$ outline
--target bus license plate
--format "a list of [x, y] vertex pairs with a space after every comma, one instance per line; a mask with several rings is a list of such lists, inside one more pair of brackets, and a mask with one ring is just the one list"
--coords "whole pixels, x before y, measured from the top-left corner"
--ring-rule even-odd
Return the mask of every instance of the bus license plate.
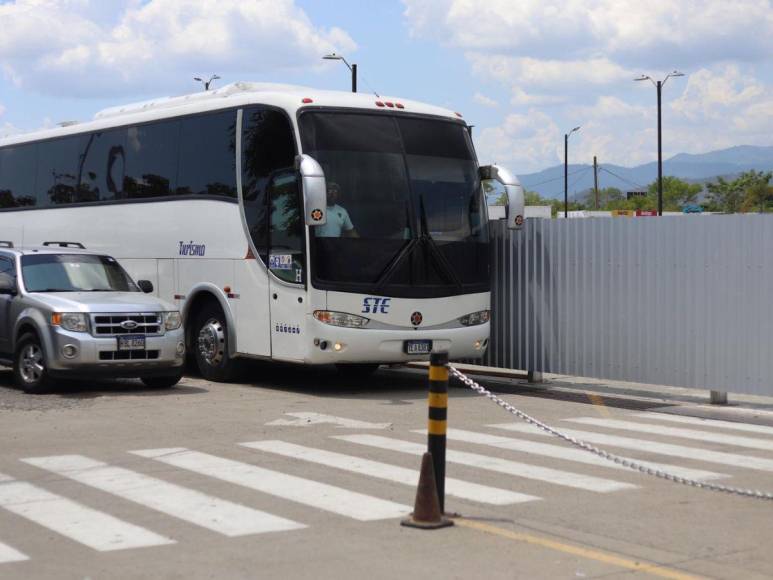
[[118, 351], [126, 351], [145, 350], [146, 346], [146, 338], [143, 336], [120, 336], [118, 339]]
[[409, 340], [404, 342], [404, 350], [406, 354], [430, 354], [432, 347], [432, 340]]

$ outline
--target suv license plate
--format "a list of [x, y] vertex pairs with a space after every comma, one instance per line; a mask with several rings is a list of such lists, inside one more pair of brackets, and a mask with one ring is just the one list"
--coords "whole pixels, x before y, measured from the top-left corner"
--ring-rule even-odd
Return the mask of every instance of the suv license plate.
[[118, 336], [118, 351], [124, 351], [145, 350], [146, 346], [146, 338], [143, 336], [136, 336], [131, 335], [127, 336]]
[[404, 342], [404, 350], [406, 354], [430, 354], [432, 347], [432, 340], [409, 340]]

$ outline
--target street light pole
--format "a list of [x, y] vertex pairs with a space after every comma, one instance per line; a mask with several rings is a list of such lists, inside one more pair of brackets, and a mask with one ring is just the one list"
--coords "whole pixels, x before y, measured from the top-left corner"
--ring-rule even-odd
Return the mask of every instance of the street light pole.
[[570, 132], [565, 134], [564, 147], [564, 191], [565, 197], [564, 201], [565, 213], [565, 218], [568, 218], [568, 140], [570, 135], [580, 129], [580, 126], [576, 126], [578, 127], [573, 128]]
[[217, 75], [213, 75], [207, 80], [202, 79], [204, 78], [198, 77], [194, 77], [194, 79], [193, 80], [201, 82], [204, 86], [204, 91], [208, 91], [212, 82], [221, 78]]
[[335, 53], [331, 53], [321, 57], [325, 60], [339, 60], [343, 62], [351, 72], [351, 80], [352, 92], [355, 93], [357, 92], [357, 64], [349, 64], [343, 56]]
[[663, 208], [663, 191], [662, 168], [662, 88], [669, 78], [674, 77], [680, 77], [685, 75], [680, 72], [675, 70], [668, 74], [663, 80], [654, 81], [650, 76], [644, 75], [633, 80], [638, 81], [650, 80], [656, 88], [657, 94], [657, 118], [658, 140], [658, 216], [662, 216]]

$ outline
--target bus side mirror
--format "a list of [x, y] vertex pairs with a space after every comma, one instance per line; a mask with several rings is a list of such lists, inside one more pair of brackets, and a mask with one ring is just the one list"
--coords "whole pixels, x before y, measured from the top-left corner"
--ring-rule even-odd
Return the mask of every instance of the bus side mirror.
[[494, 180], [500, 183], [504, 186], [507, 197], [507, 211], [506, 216], [508, 229], [513, 229], [517, 230], [521, 229], [524, 223], [525, 204], [523, 188], [515, 175], [505, 168], [494, 165], [484, 166], [479, 168], [479, 176], [481, 180]]
[[320, 226], [326, 224], [327, 192], [325, 176], [321, 166], [315, 159], [308, 155], [303, 154], [296, 157], [296, 169], [299, 173], [304, 203], [305, 223], [311, 226]]

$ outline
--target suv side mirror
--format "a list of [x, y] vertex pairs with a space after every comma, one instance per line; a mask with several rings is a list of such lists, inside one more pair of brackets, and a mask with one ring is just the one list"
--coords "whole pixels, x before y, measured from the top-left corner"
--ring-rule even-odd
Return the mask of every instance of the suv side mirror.
[[311, 226], [326, 225], [327, 191], [325, 176], [321, 166], [314, 158], [305, 154], [297, 156], [295, 161], [296, 169], [300, 176], [304, 204], [305, 222]]
[[525, 202], [523, 188], [516, 176], [506, 169], [495, 165], [479, 167], [479, 175], [481, 180], [494, 180], [500, 183], [505, 187], [505, 191], [507, 195], [507, 225], [508, 229], [521, 229], [524, 223]]
[[6, 274], [0, 274], [0, 295], [9, 295], [13, 296], [17, 294], [17, 289], [16, 284], [14, 279]]
[[148, 294], [153, 292], [154, 291], [154, 287], [151, 281], [147, 280], [139, 280], [137, 283], [138, 286], [142, 291], [143, 292]]

